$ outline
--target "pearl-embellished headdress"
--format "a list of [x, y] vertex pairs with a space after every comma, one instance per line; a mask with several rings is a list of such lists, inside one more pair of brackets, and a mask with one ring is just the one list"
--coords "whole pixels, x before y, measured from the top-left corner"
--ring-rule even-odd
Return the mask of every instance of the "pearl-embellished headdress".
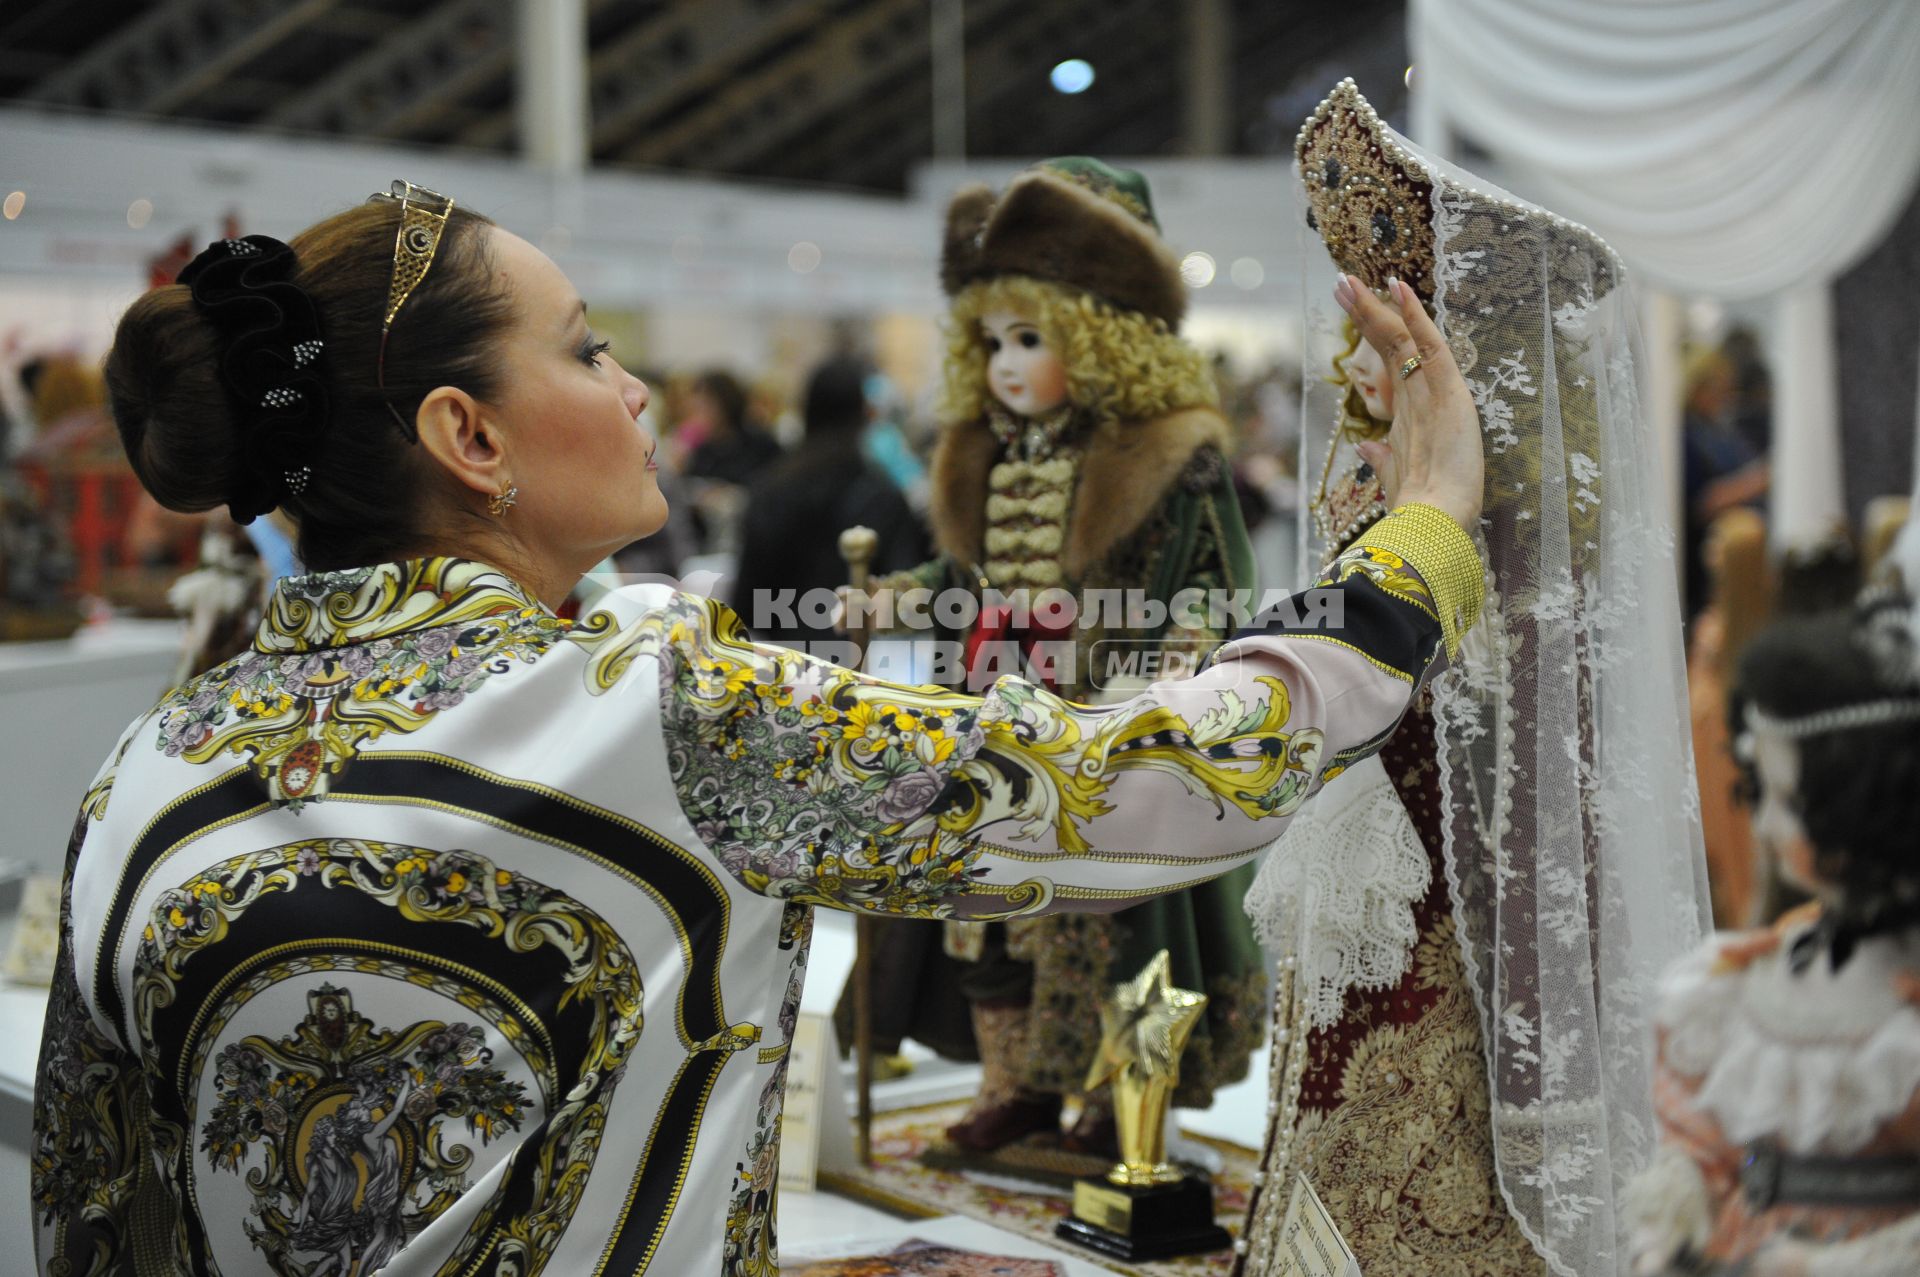
[[[1296, 164], [1308, 200], [1308, 221], [1338, 266], [1380, 290], [1389, 277], [1398, 277], [1431, 306], [1436, 296], [1435, 192], [1472, 195], [1460, 205], [1463, 215], [1504, 221], [1511, 236], [1487, 236], [1478, 251], [1516, 258], [1516, 289], [1535, 287], [1539, 272], [1535, 263], [1544, 260], [1550, 273], [1587, 283], [1598, 296], [1612, 288], [1618, 261], [1602, 239], [1580, 224], [1465, 181], [1466, 175], [1432, 167], [1410, 153], [1349, 78], [1337, 85], [1302, 126], [1295, 144]], [[1485, 266], [1503, 274], [1500, 261]]]

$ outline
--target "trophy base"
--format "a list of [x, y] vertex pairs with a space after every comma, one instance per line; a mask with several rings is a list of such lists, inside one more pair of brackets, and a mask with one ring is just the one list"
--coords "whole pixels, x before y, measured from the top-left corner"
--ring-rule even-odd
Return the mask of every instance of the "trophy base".
[[1073, 1214], [1056, 1225], [1056, 1237], [1123, 1261], [1149, 1261], [1228, 1248], [1233, 1244], [1231, 1234], [1214, 1222], [1212, 1187], [1205, 1180], [1191, 1176], [1172, 1184], [1137, 1187], [1118, 1187], [1104, 1178], [1079, 1180], [1075, 1185]]

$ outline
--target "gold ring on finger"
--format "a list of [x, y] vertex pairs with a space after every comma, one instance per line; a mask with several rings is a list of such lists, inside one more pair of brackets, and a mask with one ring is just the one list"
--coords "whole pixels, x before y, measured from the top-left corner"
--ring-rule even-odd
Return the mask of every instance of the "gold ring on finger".
[[1399, 371], [1399, 379], [1404, 381], [1422, 366], [1423, 361], [1420, 356], [1416, 355], [1407, 359], [1402, 365]]

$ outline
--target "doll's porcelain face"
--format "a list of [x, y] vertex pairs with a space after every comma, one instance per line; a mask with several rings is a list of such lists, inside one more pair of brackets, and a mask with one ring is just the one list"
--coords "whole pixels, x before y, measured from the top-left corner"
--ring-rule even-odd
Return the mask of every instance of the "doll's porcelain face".
[[1818, 894], [1825, 886], [1814, 871], [1814, 850], [1797, 807], [1800, 766], [1799, 747], [1792, 738], [1758, 726], [1752, 732], [1755, 768], [1759, 779], [1760, 796], [1753, 815], [1753, 834], [1761, 854], [1771, 859], [1785, 880], [1804, 891]]
[[1369, 416], [1380, 422], [1391, 421], [1393, 416], [1394, 394], [1393, 380], [1380, 357], [1364, 339], [1344, 362], [1350, 382], [1359, 391]]
[[1067, 402], [1067, 379], [1064, 365], [1031, 318], [1016, 311], [1002, 310], [985, 313], [980, 320], [981, 338], [988, 353], [987, 375], [989, 390], [1008, 411], [1024, 417], [1038, 417], [1053, 412]]

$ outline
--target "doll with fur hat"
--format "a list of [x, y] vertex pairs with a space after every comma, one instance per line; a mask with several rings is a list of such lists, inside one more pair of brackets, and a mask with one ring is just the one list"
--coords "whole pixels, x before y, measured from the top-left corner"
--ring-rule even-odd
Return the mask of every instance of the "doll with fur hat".
[[[1145, 180], [1092, 159], [1055, 159], [1022, 173], [999, 195], [982, 186], [961, 191], [949, 206], [942, 281], [951, 299], [939, 440], [932, 461], [931, 515], [939, 558], [882, 587], [1071, 593], [1071, 619], [1051, 622], [988, 605], [961, 634], [970, 682], [1029, 667], [1070, 699], [1097, 702], [1120, 691], [1104, 653], [1176, 649], [1197, 659], [1225, 636], [1203, 616], [1167, 617], [1164, 605], [1181, 590], [1253, 590], [1252, 554], [1225, 460], [1230, 438], [1205, 357], [1176, 335], [1187, 301], [1176, 259], [1159, 234]], [[1099, 1005], [1109, 985], [1138, 973], [1160, 948], [1171, 952], [1174, 983], [1209, 995], [1208, 1013], [1183, 1056], [1177, 1105], [1206, 1106], [1215, 1087], [1243, 1078], [1261, 1035], [1264, 963], [1240, 903], [1252, 874], [1246, 870], [1111, 916], [1082, 915], [1002, 924], [949, 924], [940, 954], [922, 952], [941, 941], [897, 925], [883, 939], [875, 1006], [879, 1040], [897, 1037], [900, 1023], [954, 982], [966, 996], [985, 1079], [971, 1113], [947, 1133], [960, 1149], [980, 1154], [1060, 1125], [1063, 1096], [1079, 1093], [1099, 1040]], [[1070, 1149], [1113, 1155], [1112, 1115], [1095, 1096], [1065, 1138]], [[1087, 596], [1091, 590], [1130, 592], [1137, 613], [1097, 615]], [[938, 1046], [940, 1033], [910, 1028], [911, 1035]]]

